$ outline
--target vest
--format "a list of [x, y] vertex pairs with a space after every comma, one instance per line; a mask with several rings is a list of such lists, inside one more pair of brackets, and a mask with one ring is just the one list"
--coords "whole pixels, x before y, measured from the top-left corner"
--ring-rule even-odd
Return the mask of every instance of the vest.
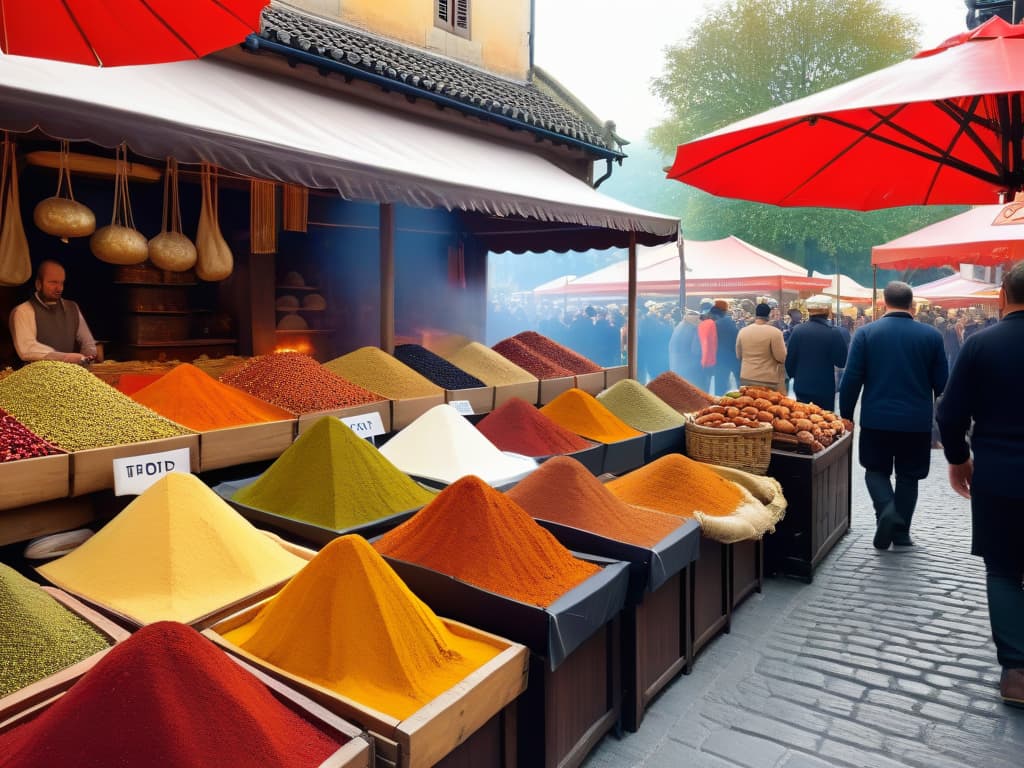
[[62, 299], [52, 306], [47, 306], [35, 296], [29, 301], [35, 315], [36, 327], [36, 337], [39, 342], [51, 347], [59, 352], [75, 352], [77, 345], [77, 336], [80, 314], [78, 306], [75, 302]]

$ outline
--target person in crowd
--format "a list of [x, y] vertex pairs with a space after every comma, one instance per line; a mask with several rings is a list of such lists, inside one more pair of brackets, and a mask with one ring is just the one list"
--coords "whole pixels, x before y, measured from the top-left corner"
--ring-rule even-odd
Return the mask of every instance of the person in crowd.
[[66, 274], [64, 267], [56, 261], [47, 259], [38, 264], [35, 280], [35, 291], [30, 299], [18, 305], [12, 310], [9, 320], [11, 334], [18, 357], [25, 363], [41, 360], [53, 360], [86, 365], [96, 358], [97, 351], [96, 342], [77, 304], [63, 297]]
[[941, 334], [943, 338], [945, 352], [949, 369], [952, 370], [954, 364], [960, 348], [960, 339], [955, 324], [948, 319], [940, 316], [935, 319], [935, 327]]
[[[840, 390], [840, 416], [851, 421], [861, 393], [859, 458], [865, 472], [865, 481], [875, 509], [877, 524], [873, 545], [885, 551], [891, 546], [908, 547], [913, 545], [910, 528], [917, 501], [918, 484], [929, 472], [934, 402], [946, 385], [948, 371], [942, 337], [934, 327], [913, 321], [913, 291], [907, 283], [895, 281], [888, 284], [883, 293], [886, 312], [883, 317], [858, 331], [854, 336]], [[895, 488], [891, 480], [895, 468]]]
[[740, 375], [739, 360], [736, 355], [736, 340], [738, 332], [738, 328], [729, 311], [729, 302], [724, 299], [715, 299], [709, 314], [715, 319], [717, 340], [716, 360], [714, 370], [714, 393], [722, 395], [730, 390], [730, 376], [737, 384]]
[[1024, 471], [1024, 409], [1006, 407], [1006, 401], [995, 392], [1002, 382], [1013, 388], [1024, 380], [1024, 357], [1016, 352], [1024, 348], [1024, 261], [1005, 273], [999, 293], [1000, 322], [970, 337], [961, 348], [937, 413], [951, 487], [970, 501], [972, 518], [972, 554], [984, 558], [991, 630], [1002, 672], [999, 691], [1005, 703], [1024, 707], [1024, 497], [1024, 487], [1019, 480]]
[[674, 329], [669, 342], [669, 369], [686, 380], [698, 386], [701, 379], [701, 348], [698, 334], [699, 314], [693, 310], [686, 309], [681, 320]]
[[652, 302], [647, 316], [648, 322], [639, 326], [639, 330], [643, 337], [641, 343], [647, 347], [646, 353], [646, 378], [641, 379], [644, 384], [669, 369], [669, 344], [673, 330], [670, 316], [661, 305]]
[[795, 307], [791, 307], [787, 312], [787, 318], [785, 322], [785, 327], [783, 328], [784, 338], [788, 344], [790, 335], [795, 328], [803, 322], [803, 314], [801, 310]]
[[834, 410], [836, 389], [835, 368], [843, 368], [847, 359], [847, 349], [839, 330], [831, 325], [829, 317], [832, 304], [830, 297], [821, 295], [809, 298], [805, 304], [809, 317], [808, 321], [797, 325], [791, 332], [787, 345], [786, 372], [793, 381], [793, 388], [797, 401], [813, 403], [829, 410]]
[[756, 305], [754, 323], [741, 329], [737, 336], [735, 350], [740, 362], [739, 385], [758, 386], [773, 389], [785, 394], [785, 364], [787, 352], [782, 331], [769, 324], [768, 320], [771, 310], [766, 303]]
[[711, 302], [702, 302], [700, 320], [698, 327], [698, 337], [700, 348], [700, 378], [694, 384], [706, 392], [711, 393], [711, 380], [715, 370], [718, 344], [717, 329], [715, 318], [711, 316]]

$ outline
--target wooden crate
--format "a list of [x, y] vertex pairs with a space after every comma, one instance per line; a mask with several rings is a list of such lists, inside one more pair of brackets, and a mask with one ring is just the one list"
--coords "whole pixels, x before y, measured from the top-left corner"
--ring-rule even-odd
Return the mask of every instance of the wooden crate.
[[575, 386], [575, 377], [572, 376], [543, 379], [540, 382], [539, 399], [538, 401], [540, 405], [544, 405], [552, 401], [559, 395], [571, 389]]
[[432, 408], [445, 402], [444, 393], [440, 394], [408, 399], [391, 401], [391, 428], [396, 431], [404, 428], [410, 424], [417, 418]]
[[692, 666], [692, 659], [713, 639], [720, 633], [729, 631], [732, 613], [729, 585], [729, 555], [728, 546], [702, 535], [700, 542], [700, 557], [689, 570], [690, 582], [688, 586], [692, 613], [691, 635], [692, 655], [686, 671]]
[[70, 490], [70, 458], [67, 453], [51, 455], [0, 463], [0, 510], [13, 509], [46, 501], [68, 497]]
[[741, 602], [754, 593], [760, 593], [763, 587], [764, 559], [764, 539], [758, 540], [743, 541], [728, 545], [730, 583], [729, 588], [731, 608], [735, 609]]
[[75, 496], [114, 488], [113, 459], [144, 455], [183, 448], [189, 448], [191, 467], [198, 470], [200, 463], [199, 434], [191, 434], [137, 443], [133, 443], [75, 452], [71, 456], [71, 495]]
[[128, 287], [127, 300], [128, 310], [133, 312], [146, 311], [163, 311], [188, 312], [187, 294], [179, 286], [151, 285], [133, 285]]
[[0, 511], [0, 546], [31, 539], [39, 536], [66, 531], [93, 523], [97, 516], [97, 510], [93, 497], [85, 496], [76, 498], [63, 498]]
[[292, 443], [296, 431], [297, 419], [260, 423], [203, 432], [199, 437], [200, 450], [199, 471], [203, 472], [258, 461], [277, 459]]
[[610, 367], [605, 369], [606, 379], [606, 387], [610, 387], [614, 384], [629, 377], [628, 366], [623, 365]]
[[473, 410], [474, 414], [484, 414], [494, 410], [495, 394], [495, 387], [480, 387], [475, 388], [456, 390], [445, 390], [445, 402], [464, 400], [468, 401]]
[[178, 341], [188, 339], [189, 335], [189, 318], [185, 312], [164, 314], [142, 314], [128, 315], [127, 337], [128, 344], [142, 344], [154, 342]]
[[385, 433], [390, 432], [392, 428], [392, 400], [381, 400], [361, 405], [344, 408], [312, 412], [299, 415], [298, 419], [297, 436], [304, 433], [323, 417], [344, 418], [373, 413], [377, 413], [380, 417]]
[[539, 380], [527, 383], [501, 385], [495, 386], [495, 398], [494, 407], [497, 408], [509, 400], [515, 398], [521, 399], [531, 404], [536, 405], [539, 400], [539, 389], [540, 385]]
[[592, 395], [596, 395], [605, 390], [606, 374], [604, 370], [598, 372], [575, 375], [575, 386], [580, 389]]

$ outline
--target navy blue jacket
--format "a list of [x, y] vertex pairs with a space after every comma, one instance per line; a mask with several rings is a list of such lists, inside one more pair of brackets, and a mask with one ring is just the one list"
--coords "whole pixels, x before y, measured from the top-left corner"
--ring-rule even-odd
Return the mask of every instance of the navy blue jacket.
[[[993, 495], [1024, 499], [1024, 485], [1020, 482], [1024, 469], [1024, 410], [1016, 402], [1017, 389], [1024, 380], [1024, 310], [1008, 314], [996, 325], [978, 332], [966, 340], [957, 357], [946, 391], [939, 404], [937, 419], [947, 460], [953, 464], [964, 463], [973, 449], [975, 463], [972, 485], [980, 491]], [[965, 436], [973, 421], [974, 425], [969, 448]]]
[[798, 397], [802, 395], [808, 397], [820, 406], [830, 410], [834, 407], [835, 391], [835, 367], [842, 367], [846, 364], [847, 347], [839, 330], [831, 325], [826, 317], [816, 315], [797, 325], [791, 331], [788, 342], [785, 366], [787, 375], [794, 379], [793, 385]]
[[865, 428], [903, 432], [931, 432], [934, 398], [942, 393], [948, 379], [948, 369], [942, 336], [934, 327], [915, 321], [909, 312], [894, 311], [859, 329], [853, 337], [845, 370], [840, 387], [840, 412], [842, 417], [852, 419], [857, 401], [863, 387], [863, 398], [860, 415], [860, 425]]

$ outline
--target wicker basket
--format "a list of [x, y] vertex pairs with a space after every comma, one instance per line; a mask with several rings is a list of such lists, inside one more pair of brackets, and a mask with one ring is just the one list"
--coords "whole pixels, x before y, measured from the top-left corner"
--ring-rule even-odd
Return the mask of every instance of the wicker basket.
[[727, 429], [706, 427], [687, 422], [685, 426], [686, 438], [686, 454], [692, 459], [707, 463], [735, 468], [759, 475], [765, 475], [770, 462], [771, 454], [773, 428], [767, 424], [757, 428]]

